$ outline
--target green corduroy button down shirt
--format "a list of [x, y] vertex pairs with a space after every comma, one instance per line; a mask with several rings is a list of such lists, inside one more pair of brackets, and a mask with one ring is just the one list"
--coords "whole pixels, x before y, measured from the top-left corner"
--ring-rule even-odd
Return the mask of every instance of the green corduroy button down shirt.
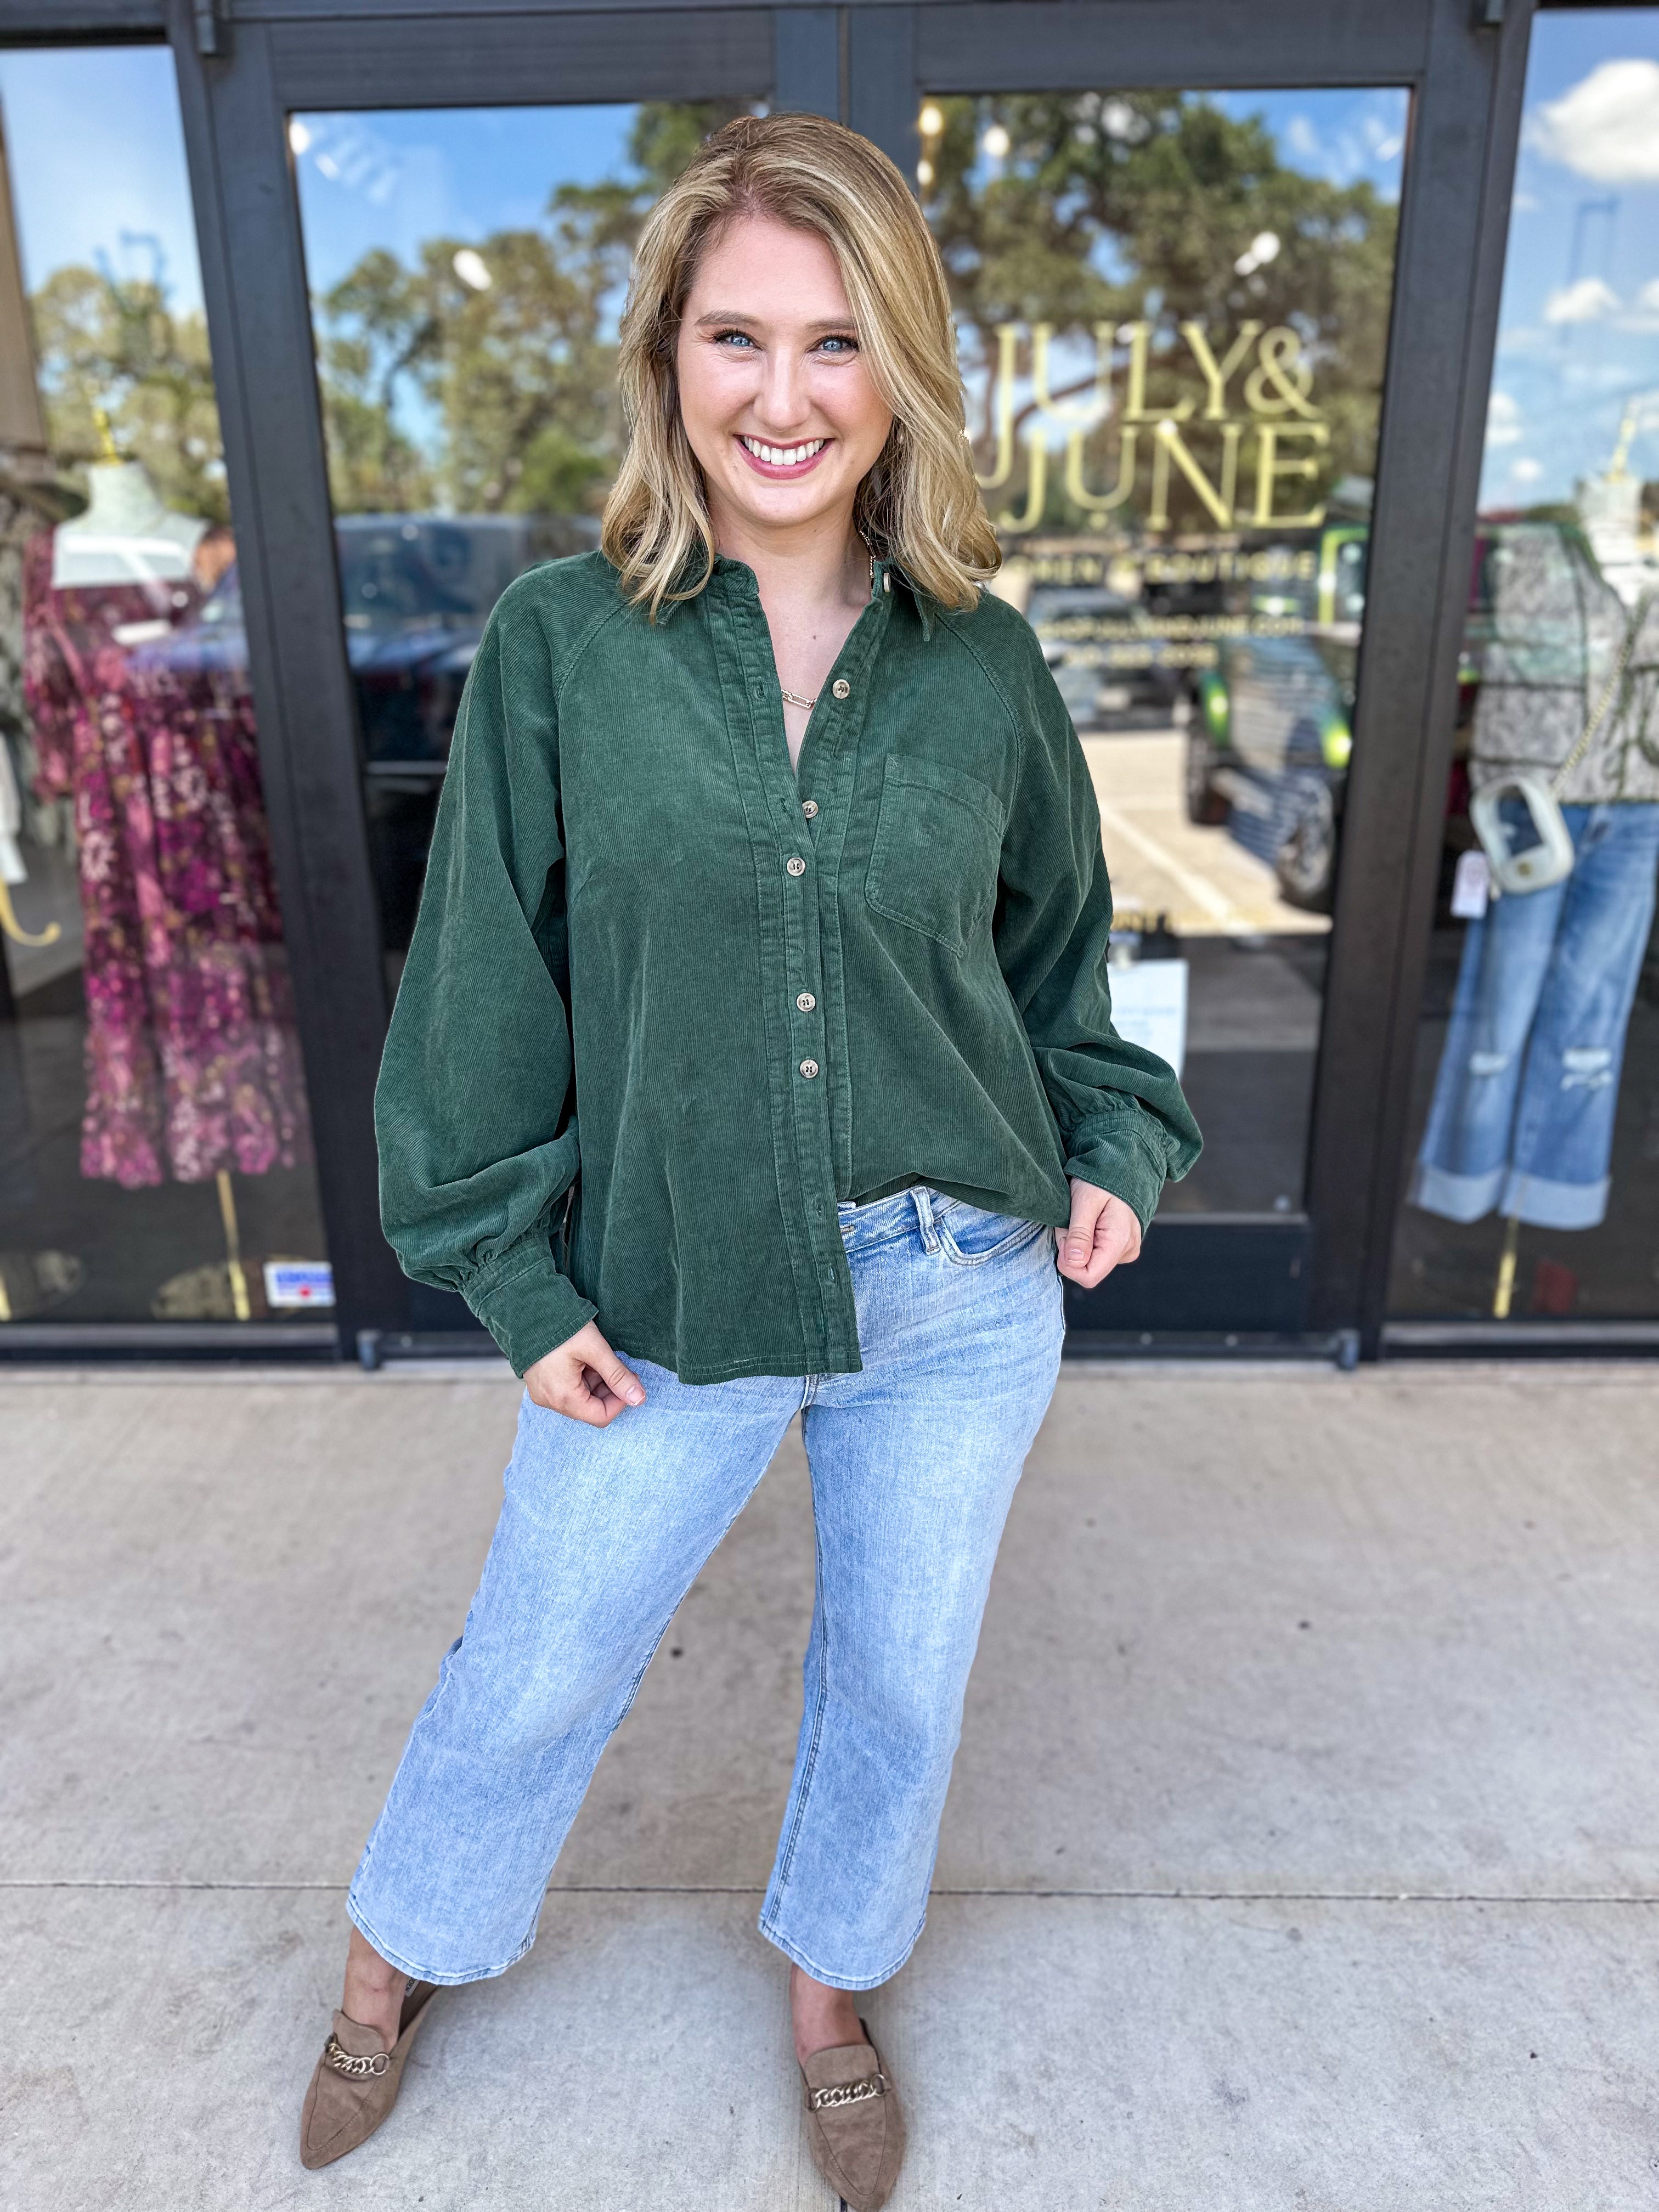
[[940, 609], [886, 562], [814, 708], [796, 771], [791, 763], [769, 632], [751, 568], [721, 556], [706, 588], [653, 623], [622, 596], [615, 567], [593, 552], [532, 569], [507, 588], [489, 618], [460, 703], [416, 925], [386, 1043], [375, 1099], [383, 1225], [407, 1274], [461, 1295], [520, 1373], [595, 1316], [616, 1350], [667, 1365], [687, 1382], [860, 1370], [854, 1298], [836, 1208], [922, 1181], [973, 1204], [1059, 1225], [1069, 1218], [1072, 1175], [1116, 1194], [1148, 1221], [1164, 1182], [1192, 1166], [1201, 1140], [1171, 1068], [1113, 1030], [1107, 957], [1111, 902], [1095, 795], [1081, 746], [1030, 624], [989, 592], [967, 614]]

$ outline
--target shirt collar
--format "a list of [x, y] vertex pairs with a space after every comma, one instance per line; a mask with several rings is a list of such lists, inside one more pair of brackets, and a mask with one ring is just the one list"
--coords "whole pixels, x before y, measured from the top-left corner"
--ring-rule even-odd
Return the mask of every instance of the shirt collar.
[[[870, 596], [872, 600], [890, 592], [894, 579], [909, 592], [919, 617], [924, 641], [930, 637], [934, 621], [927, 596], [891, 557], [878, 556], [872, 565]], [[753, 570], [747, 563], [725, 555], [715, 554], [710, 580], [746, 598], [757, 598], [757, 585]], [[704, 553], [700, 545], [693, 549], [681, 574], [682, 585], [688, 586], [703, 572]], [[665, 620], [683, 601], [665, 602], [659, 620]]]
[[890, 589], [895, 579], [909, 592], [920, 619], [924, 641], [930, 637], [933, 626], [933, 617], [927, 596], [895, 561], [887, 557], [877, 557], [872, 568], [872, 598]]

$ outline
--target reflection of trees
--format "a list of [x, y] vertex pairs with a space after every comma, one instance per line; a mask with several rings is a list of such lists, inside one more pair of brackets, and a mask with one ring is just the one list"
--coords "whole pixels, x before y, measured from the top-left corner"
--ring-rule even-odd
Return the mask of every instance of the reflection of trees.
[[[1196, 320], [1223, 339], [1249, 319], [1295, 329], [1315, 374], [1316, 399], [1332, 434], [1322, 459], [1321, 485], [1371, 469], [1392, 278], [1396, 212], [1365, 182], [1341, 188], [1281, 166], [1271, 131], [1259, 120], [1234, 121], [1198, 94], [1094, 94], [938, 100], [944, 128], [928, 149], [935, 174], [924, 199], [945, 257], [960, 326], [975, 333], [978, 361], [995, 363], [997, 324], [1050, 322], [1059, 332], [1144, 319], [1154, 324], [1149, 394], [1154, 406], [1174, 386], [1158, 362], [1179, 362], [1186, 389], [1194, 388], [1192, 364], [1176, 335], [1182, 320]], [[1235, 266], [1264, 231], [1279, 241], [1274, 258], [1242, 275]], [[994, 121], [1009, 134], [1007, 156], [988, 165], [980, 149], [984, 128]], [[1057, 479], [1049, 488], [1048, 520], [1075, 521]], [[1055, 380], [1054, 398], [1088, 390], [1089, 376], [1078, 384]], [[988, 452], [989, 419], [975, 426]]]
[[160, 278], [126, 282], [84, 266], [69, 265], [57, 270], [32, 297], [32, 323], [51, 446], [60, 465], [69, 468], [96, 459], [106, 450], [100, 414], [118, 449], [143, 462], [167, 507], [228, 521], [228, 506], [207, 332], [200, 313], [174, 315]]
[[633, 179], [559, 185], [550, 196], [542, 227], [500, 230], [481, 239], [430, 238], [412, 268], [383, 250], [368, 254], [316, 304], [316, 317], [331, 481], [337, 512], [398, 511], [438, 503], [460, 512], [579, 512], [597, 507], [620, 457], [621, 426], [615, 392], [614, 325], [635, 242], [649, 207], [710, 130], [743, 107], [736, 102], [640, 107], [629, 137]]
[[[1266, 125], [1231, 120], [1201, 96], [1142, 92], [945, 100], [926, 205], [941, 245], [969, 362], [994, 362], [998, 324], [1049, 322], [1059, 333], [1144, 319], [1154, 325], [1148, 392], [1153, 404], [1194, 372], [1177, 327], [1192, 319], [1223, 339], [1247, 319], [1293, 327], [1302, 340], [1331, 441], [1321, 458], [1321, 486], [1371, 467], [1392, 276], [1395, 212], [1366, 183], [1340, 188], [1282, 167]], [[412, 267], [388, 252], [371, 252], [316, 304], [318, 349], [334, 501], [341, 512], [409, 510], [441, 503], [461, 511], [573, 512], [596, 507], [618, 459], [621, 428], [614, 389], [614, 320], [634, 242], [653, 198], [738, 103], [657, 104], [636, 110], [628, 143], [629, 178], [556, 188], [540, 226], [425, 242]], [[100, 409], [120, 448], [143, 459], [169, 505], [225, 520], [227, 500], [206, 331], [200, 315], [174, 315], [160, 281], [126, 282], [73, 266], [57, 271], [33, 298], [35, 335], [54, 450], [67, 462], [99, 453]], [[1235, 264], [1263, 231], [1280, 241], [1273, 258], [1242, 275]], [[1058, 469], [1050, 472], [1047, 520], [1075, 523]], [[1006, 158], [988, 166], [979, 140], [993, 120], [1010, 134]], [[456, 255], [470, 248], [489, 277], [483, 289], [456, 271]], [[1088, 389], [1055, 375], [1056, 401]]]

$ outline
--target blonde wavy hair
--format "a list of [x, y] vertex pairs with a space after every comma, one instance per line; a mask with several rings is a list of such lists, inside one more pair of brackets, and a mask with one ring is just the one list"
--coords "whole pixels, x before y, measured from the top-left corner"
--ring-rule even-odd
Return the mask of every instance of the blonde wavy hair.
[[[857, 489], [854, 522], [873, 554], [894, 561], [915, 585], [945, 607], [969, 609], [1002, 559], [974, 477], [945, 276], [933, 238], [898, 168], [867, 138], [810, 112], [736, 117], [712, 134], [652, 210], [638, 242], [621, 325], [617, 377], [629, 442], [603, 513], [600, 543], [629, 598], [656, 618], [664, 603], [694, 598], [708, 584], [716, 551], [701, 471], [682, 422], [675, 362], [681, 319], [702, 254], [732, 219], [758, 214], [822, 237], [835, 254], [865, 361], [894, 421], [884, 448]], [[702, 574], [685, 580], [701, 546]]]

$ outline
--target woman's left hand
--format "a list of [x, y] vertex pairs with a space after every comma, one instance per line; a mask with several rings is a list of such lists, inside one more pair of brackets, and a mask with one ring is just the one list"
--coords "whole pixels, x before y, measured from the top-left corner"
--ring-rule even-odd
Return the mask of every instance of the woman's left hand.
[[1123, 1200], [1082, 1179], [1072, 1177], [1072, 1208], [1069, 1226], [1057, 1233], [1057, 1267], [1061, 1275], [1085, 1288], [1093, 1288], [1118, 1265], [1132, 1263], [1139, 1255], [1142, 1239], [1141, 1225], [1133, 1209]]

